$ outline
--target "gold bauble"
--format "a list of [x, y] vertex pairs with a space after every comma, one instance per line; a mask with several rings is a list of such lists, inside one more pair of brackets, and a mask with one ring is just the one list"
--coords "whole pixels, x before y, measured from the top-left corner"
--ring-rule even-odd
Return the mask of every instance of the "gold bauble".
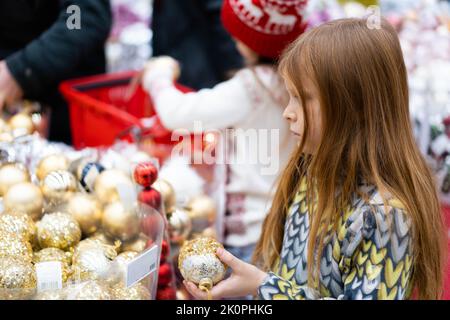
[[130, 178], [123, 172], [119, 170], [113, 169], [109, 169], [101, 172], [97, 177], [95, 181], [94, 188], [95, 193], [98, 198], [100, 202], [105, 204], [121, 200], [118, 191], [118, 187], [129, 190], [135, 188]]
[[133, 251], [127, 251], [120, 254], [114, 259], [112, 268], [113, 272], [112, 272], [114, 276], [110, 279], [112, 283], [115, 283], [124, 284], [125, 279], [127, 270], [128, 263], [138, 256], [138, 253]]
[[116, 251], [119, 251], [122, 244], [123, 243], [119, 240], [115, 240], [106, 235], [103, 230], [96, 231], [93, 235], [88, 238], [89, 239], [93, 240], [98, 241], [104, 244], [114, 246], [116, 247]]
[[61, 249], [62, 250], [68, 250], [78, 244], [81, 238], [81, 230], [78, 223], [71, 215], [65, 213], [57, 212], [46, 214], [37, 224], [37, 234], [39, 243], [42, 248], [52, 247]]
[[77, 182], [74, 176], [70, 172], [61, 170], [51, 172], [41, 181], [41, 189], [44, 196], [47, 201], [52, 204], [59, 204], [63, 203], [69, 199], [77, 189]]
[[66, 298], [66, 290], [62, 289], [60, 290], [47, 290], [39, 292], [33, 297], [33, 300], [44, 300], [48, 301], [57, 300], [65, 300]]
[[192, 231], [196, 233], [201, 232], [206, 228], [211, 225], [214, 221], [216, 216], [216, 206], [214, 201], [209, 197], [205, 195], [201, 195], [192, 198], [187, 205], [188, 212], [192, 222]]
[[163, 199], [164, 207], [165, 211], [170, 213], [173, 209], [176, 203], [176, 197], [175, 192], [172, 186], [169, 182], [161, 178], [156, 180], [152, 187], [158, 191], [161, 195]]
[[4, 233], [8, 233], [15, 234], [19, 238], [24, 241], [32, 243], [36, 240], [36, 226], [31, 218], [27, 214], [21, 213], [14, 214], [10, 213], [4, 213], [0, 215], [0, 234]]
[[192, 229], [192, 224], [188, 212], [182, 209], [177, 208], [173, 211], [166, 216], [168, 216], [169, 232], [171, 242], [176, 243], [181, 243], [186, 240], [189, 236]]
[[111, 274], [110, 273], [112, 262], [117, 256], [116, 247], [107, 245], [95, 240], [85, 239], [78, 244], [74, 251], [72, 262], [72, 268], [73, 272], [71, 280], [76, 281], [104, 279]]
[[226, 271], [226, 267], [217, 256], [216, 252], [222, 245], [214, 239], [205, 237], [195, 239], [185, 242], [180, 251], [178, 261], [180, 271], [184, 279], [199, 285], [199, 288], [206, 290], [210, 290], [212, 286], [223, 279]]
[[68, 213], [78, 222], [82, 231], [85, 236], [89, 236], [97, 231], [100, 225], [102, 217], [102, 210], [99, 204], [95, 198], [89, 195], [85, 194], [78, 193], [71, 198], [68, 203], [67, 208]]
[[32, 260], [33, 253], [32, 249], [31, 244], [23, 239], [19, 235], [12, 233], [4, 232], [0, 234], [0, 257], [4, 257], [9, 256], [19, 257], [24, 260], [31, 262]]
[[114, 296], [111, 289], [107, 283], [103, 281], [91, 280], [86, 282], [71, 286], [67, 288], [66, 300], [113, 300]]
[[55, 154], [44, 157], [37, 166], [36, 170], [36, 174], [39, 180], [43, 180], [50, 172], [60, 170], [67, 170], [69, 166], [69, 162], [67, 158], [62, 154]]
[[102, 226], [107, 235], [114, 238], [118, 238], [122, 241], [126, 241], [135, 238], [139, 234], [140, 228], [140, 220], [138, 214], [135, 207], [131, 208], [127, 208], [120, 202], [113, 202], [105, 207], [102, 219]]
[[23, 113], [18, 113], [10, 118], [8, 122], [9, 125], [13, 131], [19, 135], [24, 135], [33, 133], [35, 129], [34, 124], [31, 117], [27, 114]]
[[138, 238], [130, 241], [124, 242], [121, 247], [122, 251], [128, 251], [141, 252], [145, 250], [148, 242], [149, 238], [143, 234], [140, 234]]
[[24, 166], [17, 163], [8, 163], [0, 166], [0, 196], [4, 196], [7, 192], [10, 187], [16, 184], [30, 181], [30, 176], [28, 170]]
[[115, 300], [151, 300], [151, 294], [148, 288], [142, 284], [141, 283], [137, 283], [132, 286], [127, 288], [122, 284], [117, 284], [112, 287], [112, 290], [114, 297]]
[[34, 268], [31, 262], [26, 261], [18, 257], [13, 257], [9, 256], [0, 258], [0, 300], [5, 299], [10, 300], [25, 299], [29, 298], [36, 288], [36, 276]]
[[62, 276], [63, 282], [67, 281], [71, 274], [71, 269], [70, 264], [71, 266], [72, 253], [63, 251], [63, 250], [55, 248], [46, 248], [34, 253], [33, 258], [33, 263], [39, 263], [44, 262], [57, 261], [61, 263]]
[[38, 187], [31, 183], [27, 182], [23, 183], [20, 183], [13, 186], [9, 189], [4, 198], [4, 202], [5, 212], [18, 213], [25, 213], [29, 215], [34, 221], [38, 220], [42, 215], [43, 201], [43, 197], [41, 191]]

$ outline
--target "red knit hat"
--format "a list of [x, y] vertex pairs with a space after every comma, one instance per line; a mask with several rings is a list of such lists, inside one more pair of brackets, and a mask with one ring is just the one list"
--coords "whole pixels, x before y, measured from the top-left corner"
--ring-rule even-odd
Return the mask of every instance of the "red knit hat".
[[278, 58], [287, 45], [296, 39], [300, 34], [304, 32], [306, 25], [303, 20], [302, 16], [307, 0], [224, 0], [221, 14], [223, 25], [231, 35], [245, 44], [251, 49], [261, 56], [271, 58]]

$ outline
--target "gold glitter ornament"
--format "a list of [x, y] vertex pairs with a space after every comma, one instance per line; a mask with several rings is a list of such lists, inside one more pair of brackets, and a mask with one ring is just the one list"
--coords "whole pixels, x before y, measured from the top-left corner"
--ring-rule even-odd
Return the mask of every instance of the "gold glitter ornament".
[[121, 246], [122, 251], [128, 251], [141, 252], [145, 250], [146, 249], [149, 238], [143, 234], [140, 234], [138, 238], [137, 239], [122, 243], [122, 248]]
[[216, 216], [216, 206], [214, 201], [208, 196], [204, 195], [200, 195], [192, 198], [187, 205], [188, 212], [192, 222], [192, 228], [193, 232], [197, 233], [202, 232], [206, 228], [211, 225], [214, 221]]
[[38, 187], [33, 184], [28, 182], [24, 182], [12, 186], [8, 191], [4, 197], [4, 202], [5, 212], [12, 213], [25, 213], [29, 215], [34, 221], [38, 220], [42, 215], [42, 211], [44, 200], [41, 191]]
[[127, 267], [128, 263], [138, 256], [138, 253], [133, 251], [125, 251], [127, 252], [123, 252], [116, 257], [113, 262], [112, 269], [112, 273], [114, 276], [110, 279], [112, 283], [116, 283], [123, 284], [125, 280]]
[[217, 249], [224, 247], [214, 239], [203, 237], [187, 241], [180, 250], [178, 261], [180, 271], [184, 279], [192, 282], [198, 285], [200, 289], [208, 293], [208, 299], [211, 299], [210, 291], [213, 286], [224, 278], [226, 270], [226, 266], [219, 259], [216, 254]]
[[53, 261], [57, 261], [61, 263], [62, 274], [63, 282], [67, 281], [71, 274], [71, 266], [72, 252], [66, 252], [60, 249], [56, 248], [46, 248], [34, 253], [33, 258], [33, 263], [37, 263]]
[[135, 188], [130, 178], [122, 171], [115, 169], [109, 169], [101, 172], [97, 177], [95, 181], [94, 188], [95, 193], [97, 197], [101, 203], [105, 204], [121, 200], [118, 191], [118, 187], [131, 190]]
[[75, 281], [104, 279], [110, 275], [112, 261], [117, 257], [116, 247], [107, 245], [95, 240], [87, 239], [80, 242], [78, 246], [76, 247], [73, 255], [72, 264], [73, 276], [70, 278]]
[[22, 113], [18, 113], [10, 118], [8, 122], [8, 124], [13, 132], [18, 135], [24, 135], [31, 134], [33, 133], [35, 129], [34, 124], [31, 118], [28, 114]]
[[7, 192], [9, 188], [16, 184], [30, 181], [30, 176], [28, 170], [22, 165], [18, 163], [9, 163], [3, 164], [0, 168], [0, 196], [4, 196]]
[[36, 174], [38, 178], [38, 179], [42, 181], [50, 172], [60, 170], [67, 170], [69, 166], [69, 162], [67, 158], [67, 157], [62, 154], [55, 154], [44, 157], [37, 166], [36, 170]]
[[18, 257], [2, 257], [0, 260], [0, 300], [5, 299], [10, 300], [27, 299], [34, 293], [36, 286], [36, 276], [34, 268], [31, 262], [26, 261]]
[[151, 186], [155, 189], [160, 193], [163, 199], [164, 208], [166, 212], [171, 212], [173, 209], [176, 203], [176, 197], [175, 192], [172, 186], [169, 182], [161, 178], [156, 180], [156, 182]]
[[71, 198], [68, 203], [67, 208], [68, 213], [78, 222], [82, 231], [84, 235], [88, 236], [96, 232], [100, 225], [102, 217], [102, 210], [99, 204], [95, 198], [89, 195], [85, 194], [78, 193]]
[[91, 236], [87, 239], [98, 241], [104, 244], [109, 245], [116, 247], [116, 251], [119, 252], [122, 244], [123, 243], [119, 240], [115, 240], [109, 237], [105, 234], [103, 230], [99, 230], [96, 232]]
[[139, 234], [140, 228], [140, 221], [136, 207], [127, 208], [120, 202], [113, 202], [105, 207], [104, 210], [102, 220], [102, 226], [107, 235], [114, 238], [118, 238], [122, 241], [126, 241], [135, 238]]
[[69, 200], [70, 198], [77, 189], [77, 182], [74, 176], [70, 172], [62, 170], [53, 171], [48, 174], [41, 183], [41, 189], [44, 196], [47, 201], [52, 204], [59, 204]]
[[46, 214], [37, 224], [37, 234], [39, 243], [42, 248], [52, 247], [61, 249], [62, 250], [68, 250], [78, 244], [81, 238], [81, 230], [77, 221], [67, 213], [57, 212]]
[[19, 238], [25, 241], [32, 243], [36, 240], [36, 226], [31, 218], [27, 214], [21, 213], [14, 214], [10, 213], [4, 213], [0, 215], [0, 234], [4, 233], [8, 233], [15, 234]]
[[114, 296], [112, 290], [106, 282], [97, 280], [91, 280], [79, 284], [68, 287], [67, 290], [66, 300], [113, 300]]
[[4, 233], [0, 233], [0, 257], [4, 257], [8, 256], [19, 257], [24, 260], [30, 262], [32, 261], [33, 253], [32, 248], [30, 243], [22, 239], [15, 234], [6, 232], [2, 232]]
[[128, 288], [126, 287], [122, 284], [117, 284], [112, 287], [112, 292], [115, 300], [151, 300], [151, 294], [148, 288], [146, 288], [143, 284], [139, 283], [137, 283], [132, 286]]
[[187, 239], [192, 229], [192, 224], [189, 215], [185, 210], [177, 208], [173, 211], [166, 216], [168, 216], [169, 232], [171, 242], [176, 243], [181, 243]]

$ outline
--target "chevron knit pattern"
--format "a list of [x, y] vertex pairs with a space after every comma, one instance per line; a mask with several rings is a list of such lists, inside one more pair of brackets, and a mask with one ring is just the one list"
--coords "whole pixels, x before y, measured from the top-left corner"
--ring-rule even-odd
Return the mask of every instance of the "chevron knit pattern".
[[307, 248], [309, 229], [308, 211], [306, 201], [306, 183], [304, 182], [297, 193], [289, 211], [285, 227], [284, 238], [280, 259], [276, 272], [271, 272], [259, 289], [259, 298], [267, 300], [278, 299], [302, 300], [329, 299], [365, 299], [369, 300], [384, 299], [407, 299], [411, 296], [412, 281], [411, 283], [413, 265], [412, 256], [411, 222], [400, 202], [396, 200], [389, 201], [386, 209], [377, 188], [361, 184], [361, 191], [370, 196], [368, 202], [356, 197], [350, 210], [342, 214], [338, 222], [337, 232], [332, 232], [324, 248], [321, 260], [319, 289], [315, 290], [307, 286]]

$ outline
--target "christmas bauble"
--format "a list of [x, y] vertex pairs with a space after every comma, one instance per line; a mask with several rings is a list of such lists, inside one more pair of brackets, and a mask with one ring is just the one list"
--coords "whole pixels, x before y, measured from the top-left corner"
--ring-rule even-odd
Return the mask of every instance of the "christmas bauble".
[[105, 169], [100, 163], [93, 162], [89, 162], [85, 163], [82, 162], [79, 166], [77, 170], [77, 178], [83, 188], [88, 192], [93, 192], [96, 179]]
[[180, 271], [184, 279], [199, 285], [199, 288], [208, 292], [212, 287], [212, 286], [223, 279], [226, 271], [226, 267], [216, 255], [216, 251], [223, 246], [215, 240], [211, 238], [200, 238], [187, 241], [180, 250], [178, 261]]
[[35, 128], [34, 129], [34, 124], [31, 118], [28, 114], [22, 113], [18, 113], [10, 118], [8, 122], [8, 123], [14, 134], [18, 136], [21, 135], [25, 135], [33, 133]]
[[75, 281], [80, 281], [102, 279], [106, 279], [110, 274], [112, 262], [117, 256], [116, 248], [113, 246], [106, 245], [94, 240], [87, 239], [82, 241], [81, 241], [75, 249], [72, 262], [73, 267], [72, 268], [73, 273], [71, 279]]
[[159, 270], [158, 279], [158, 287], [164, 287], [169, 285], [172, 280], [173, 276], [172, 268], [170, 263], [162, 263], [160, 266]]
[[93, 240], [98, 241], [104, 244], [109, 245], [116, 247], [116, 251], [119, 250], [122, 244], [123, 243], [119, 240], [115, 240], [106, 235], [103, 230], [96, 231], [93, 235], [88, 238], [89, 239]]
[[99, 227], [101, 223], [102, 215], [102, 211], [100, 206], [96, 199], [90, 195], [78, 193], [73, 196], [69, 201], [67, 207], [67, 211], [79, 224], [83, 234], [88, 236], [96, 232]]
[[95, 182], [94, 187], [95, 192], [100, 202], [105, 203], [109, 203], [121, 200], [119, 195], [118, 188], [128, 189], [131, 190], [135, 188], [130, 178], [126, 174], [119, 170], [113, 169], [108, 169], [110, 170], [105, 170], [99, 174]]
[[77, 245], [81, 238], [81, 230], [77, 221], [70, 215], [66, 213], [57, 212], [46, 214], [37, 224], [37, 234], [39, 243], [42, 248], [52, 247], [67, 250]]
[[102, 219], [102, 226], [107, 235], [114, 238], [118, 238], [122, 241], [126, 241], [135, 238], [139, 234], [140, 228], [140, 220], [137, 211], [135, 207], [130, 208], [126, 208], [121, 202], [113, 202], [105, 207]]
[[211, 225], [214, 221], [216, 216], [216, 206], [213, 200], [209, 197], [205, 195], [201, 195], [193, 198], [188, 202], [187, 206], [188, 212], [192, 222], [192, 231], [196, 233], [201, 232], [206, 228]]
[[160, 192], [160, 193], [162, 197], [165, 211], [168, 212], [172, 211], [176, 203], [176, 197], [175, 192], [173, 188], [169, 182], [161, 178], [156, 180], [156, 182], [151, 186], [155, 189]]
[[71, 268], [72, 252], [66, 252], [60, 249], [54, 248], [46, 248], [34, 253], [33, 258], [33, 264], [44, 262], [56, 261], [61, 263], [62, 274], [63, 282], [67, 281], [71, 274]]
[[91, 280], [79, 284], [68, 287], [67, 290], [66, 300], [113, 300], [114, 296], [112, 290], [106, 282], [97, 280]]
[[168, 219], [169, 227], [169, 233], [171, 242], [176, 243], [181, 243], [187, 239], [190, 233], [192, 228], [192, 224], [189, 215], [185, 210], [177, 208], [172, 212], [167, 215]]
[[33, 221], [27, 214], [21, 213], [14, 214], [8, 213], [0, 214], [0, 234], [4, 233], [8, 233], [15, 234], [18, 239], [32, 243], [35, 241], [36, 233], [36, 227]]
[[162, 288], [157, 290], [156, 300], [175, 300], [176, 298], [176, 293], [175, 289], [169, 286], [169, 287]]
[[7, 192], [10, 187], [16, 184], [30, 181], [30, 176], [28, 170], [22, 165], [18, 163], [8, 163], [0, 166], [0, 196], [4, 196]]
[[60, 170], [67, 170], [69, 166], [69, 162], [68, 160], [64, 155], [60, 154], [54, 154], [45, 157], [41, 160], [37, 166], [36, 170], [36, 174], [39, 180], [43, 180], [50, 172]]
[[158, 173], [157, 168], [150, 162], [146, 162], [144, 163], [140, 163], [135, 167], [134, 172], [134, 179], [136, 183], [144, 187], [144, 188], [148, 188], [149, 187], [156, 181]]
[[142, 252], [143, 251], [147, 248], [147, 245], [149, 238], [144, 235], [145, 234], [140, 234], [138, 238], [130, 241], [124, 242], [122, 245], [122, 251]]
[[77, 183], [75, 178], [70, 172], [62, 170], [59, 170], [50, 172], [42, 181], [41, 184], [41, 189], [44, 196], [47, 201], [52, 204], [58, 204], [63, 203], [69, 200], [69, 199], [77, 189]]
[[43, 197], [41, 191], [38, 187], [31, 183], [27, 182], [23, 183], [20, 183], [13, 186], [9, 189], [4, 198], [4, 206], [6, 212], [15, 213], [25, 213], [29, 215], [34, 221], [38, 220], [42, 215], [43, 201]]
[[18, 257], [9, 257], [0, 258], [0, 300], [5, 299], [25, 299], [30, 297], [36, 287], [36, 276], [34, 268], [31, 262], [26, 261]]
[[114, 297], [115, 300], [151, 300], [151, 294], [148, 288], [146, 288], [143, 284], [139, 283], [137, 283], [132, 286], [127, 288], [122, 284], [117, 284], [112, 287], [112, 290]]
[[119, 283], [123, 284], [125, 280], [127, 269], [127, 267], [128, 263], [138, 256], [138, 252], [132, 251], [125, 251], [121, 253], [114, 259], [113, 266], [113, 272], [115, 275], [115, 283]]
[[140, 191], [138, 196], [138, 200], [143, 203], [148, 205], [155, 209], [159, 210], [161, 205], [161, 197], [160, 193], [156, 190], [152, 188], [148, 188]]
[[0, 233], [0, 257], [4, 257], [8, 256], [19, 257], [24, 260], [30, 262], [32, 261], [33, 251], [30, 243], [22, 239], [18, 235], [11, 233], [3, 232], [5, 233]]

